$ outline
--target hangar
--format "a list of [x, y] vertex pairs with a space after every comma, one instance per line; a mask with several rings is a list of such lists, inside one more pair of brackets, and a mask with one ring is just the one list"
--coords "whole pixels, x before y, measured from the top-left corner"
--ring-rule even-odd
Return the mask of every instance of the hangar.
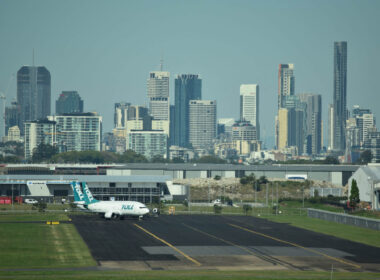
[[354, 178], [357, 182], [357, 184], [359, 191], [360, 201], [370, 202], [372, 209], [380, 210], [380, 164], [373, 163], [375, 164], [368, 164], [368, 166], [363, 166], [358, 169], [352, 176], [349, 180], [349, 187], [348, 194], [350, 194], [352, 181]]
[[348, 180], [352, 175], [360, 166], [354, 165], [312, 165], [306, 164], [302, 165], [290, 164], [254, 165], [213, 164], [179, 164], [157, 163], [132, 163], [121, 166], [115, 166], [107, 170], [107, 174], [112, 175], [166, 175], [170, 176], [174, 179], [201, 178], [213, 178], [217, 175], [222, 177], [235, 178], [240, 178], [253, 173], [256, 177], [265, 176], [270, 179], [286, 179], [289, 175], [314, 180], [329, 182], [337, 186], [343, 186], [347, 184]]

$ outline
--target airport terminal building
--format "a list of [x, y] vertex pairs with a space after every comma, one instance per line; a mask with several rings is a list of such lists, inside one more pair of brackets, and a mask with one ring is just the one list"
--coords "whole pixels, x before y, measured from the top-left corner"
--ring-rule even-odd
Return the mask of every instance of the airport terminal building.
[[224, 178], [240, 178], [252, 174], [257, 177], [266, 176], [269, 180], [299, 178], [329, 182], [339, 187], [347, 184], [348, 180], [359, 167], [351, 165], [250, 165], [252, 166], [225, 164], [177, 164], [155, 163], [133, 163], [131, 164], [117, 164], [101, 165], [89, 164], [85, 165], [67, 164], [29, 164], [25, 165], [19, 164], [0, 166], [0, 197], [9, 197], [36, 198], [51, 202], [59, 201], [63, 198], [73, 201], [73, 195], [70, 184], [73, 181], [86, 182], [94, 197], [100, 200], [133, 200], [145, 203], [153, 203], [158, 202], [162, 199], [183, 201], [188, 196], [188, 186], [173, 184], [173, 180], [178, 179], [205, 178], [213, 178], [217, 176]]
[[0, 176], [0, 197], [13, 197], [34, 198], [48, 202], [60, 202], [63, 198], [73, 202], [73, 192], [70, 183], [74, 181], [82, 182], [86, 182], [90, 190], [96, 199], [103, 200], [128, 200], [139, 201], [145, 203], [158, 203], [162, 198], [171, 199], [168, 185], [172, 187], [170, 176], [119, 176], [101, 175], [97, 176], [75, 175], [7, 175], [5, 176]]

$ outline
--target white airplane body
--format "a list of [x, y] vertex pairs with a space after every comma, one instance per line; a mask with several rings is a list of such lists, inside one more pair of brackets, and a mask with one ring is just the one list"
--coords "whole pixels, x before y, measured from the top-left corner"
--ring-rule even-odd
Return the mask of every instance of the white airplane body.
[[105, 219], [111, 219], [122, 218], [125, 216], [130, 216], [141, 217], [146, 215], [149, 213], [149, 209], [142, 203], [135, 201], [99, 201], [93, 198], [92, 194], [86, 184], [82, 182], [83, 194], [80, 188], [80, 183], [76, 182], [72, 182], [72, 186], [77, 206], [82, 207], [82, 206], [92, 212], [103, 214]]

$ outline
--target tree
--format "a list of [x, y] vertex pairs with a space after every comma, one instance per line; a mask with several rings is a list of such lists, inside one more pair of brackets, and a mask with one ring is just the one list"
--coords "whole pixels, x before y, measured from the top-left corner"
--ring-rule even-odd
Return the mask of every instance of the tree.
[[209, 155], [208, 156], [204, 156], [195, 161], [195, 162], [200, 163], [208, 163], [223, 164], [227, 162], [227, 161], [215, 156]]
[[265, 184], [269, 182], [266, 176], [260, 176], [260, 178], [258, 180], [258, 184]]
[[360, 201], [359, 191], [356, 180], [354, 179], [353, 179], [351, 184], [351, 188], [349, 200], [350, 206], [354, 209], [355, 209], [357, 205]]
[[361, 164], [367, 164], [371, 162], [372, 158], [372, 154], [370, 150], [367, 150], [363, 151], [360, 155], [360, 157], [356, 163]]
[[181, 158], [177, 157], [172, 159], [172, 163], [184, 163], [185, 161]]
[[339, 161], [337, 157], [331, 156], [327, 156], [325, 160], [324, 161], [325, 164], [339, 164]]
[[151, 160], [152, 163], [167, 163], [171, 161], [162, 157], [164, 156], [160, 155], [155, 155]]
[[142, 155], [137, 153], [132, 150], [127, 150], [126, 152], [121, 155], [120, 160], [121, 163], [144, 163], [149, 161]]
[[49, 161], [54, 155], [58, 153], [58, 148], [55, 146], [49, 145], [51, 144], [40, 143], [33, 151], [32, 162], [36, 162]]
[[249, 204], [244, 204], [243, 207], [243, 211], [245, 215], [247, 215], [252, 212], [252, 206]]
[[214, 180], [221, 180], [221, 176], [219, 175], [215, 175]]

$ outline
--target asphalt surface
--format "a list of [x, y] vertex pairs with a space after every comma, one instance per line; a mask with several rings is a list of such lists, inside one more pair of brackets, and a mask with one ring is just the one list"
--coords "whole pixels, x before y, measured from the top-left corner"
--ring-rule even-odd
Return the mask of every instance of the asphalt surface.
[[316, 269], [329, 270], [332, 266], [343, 271], [373, 271], [380, 272], [380, 248], [373, 247], [294, 227], [287, 224], [270, 222], [266, 220], [252, 217], [239, 216], [189, 215], [162, 216], [139, 221], [135, 220], [106, 221], [96, 216], [79, 215], [72, 216], [72, 220], [81, 236], [87, 244], [93, 256], [98, 262], [113, 261], [123, 262], [134, 261], [161, 261], [161, 268], [163, 261], [177, 261], [189, 266], [200, 265], [204, 267], [221, 267], [234, 266], [236, 261], [240, 264], [284, 267], [288, 269], [298, 269], [303, 270]]

